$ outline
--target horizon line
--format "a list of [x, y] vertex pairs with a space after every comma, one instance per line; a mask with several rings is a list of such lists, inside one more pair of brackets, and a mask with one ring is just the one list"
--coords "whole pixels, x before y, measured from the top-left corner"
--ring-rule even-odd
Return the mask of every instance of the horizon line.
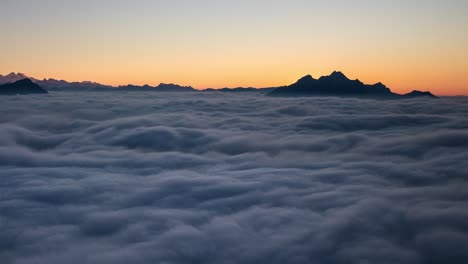
[[[127, 86], [135, 86], [142, 87], [147, 86], [152, 87], [156, 87], [163, 84], [171, 85], [175, 85], [183, 87], [190, 87], [196, 90], [201, 91], [210, 89], [219, 90], [224, 89], [251, 88], [260, 90], [261, 89], [275, 88], [288, 86], [294, 83], [280, 85], [276, 86], [267, 87], [245, 86], [230, 87], [226, 86], [222, 87], [195, 87], [191, 85], [183, 85], [173, 82], [160, 82], [156, 85], [152, 85], [147, 83], [141, 85], [129, 83], [125, 84], [112, 85], [89, 80], [73, 81], [62, 79], [58, 79], [51, 77], [40, 79], [29, 75], [19, 71], [17, 72], [13, 71], [5, 75], [0, 74], [1, 77], [5, 77], [12, 74], [17, 75], [22, 75], [29, 79], [33, 79], [39, 81], [45, 81], [49, 80], [62, 81], [69, 83], [83, 83], [93, 84], [111, 87], [116, 88]], [[362, 81], [358, 78], [353, 80], [347, 77], [342, 71], [335, 70], [328, 75], [323, 75], [317, 78], [328, 76], [337, 73], [343, 74], [347, 78], [352, 81]], [[438, 96], [453, 97], [463, 97], [468, 96], [468, 92], [467, 94], [438, 94]], [[305, 74], [298, 78], [296, 82], [301, 79], [305, 77], [310, 76], [315, 79], [312, 74]], [[370, 85], [381, 84], [386, 85], [381, 82], [377, 82]], [[425, 91], [431, 92], [429, 89]], [[392, 87], [386, 87], [390, 89]], [[414, 91], [415, 89], [411, 89]]]

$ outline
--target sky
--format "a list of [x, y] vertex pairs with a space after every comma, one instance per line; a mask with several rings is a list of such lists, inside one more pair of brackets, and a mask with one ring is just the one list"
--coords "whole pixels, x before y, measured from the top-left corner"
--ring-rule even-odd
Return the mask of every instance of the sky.
[[468, 0], [420, 1], [320, 0], [316, 1], [294, 0], [240, 0], [236, 1], [204, 0], [197, 1], [181, 0], [83, 0], [79, 1], [59, 0], [0, 0], [0, 75], [18, 71], [37, 78], [54, 78], [76, 81], [89, 80], [111, 85], [175, 83], [193, 86], [197, 88], [246, 86], [267, 87], [290, 84], [307, 74], [317, 77], [328, 74], [335, 70], [343, 71], [348, 77], [368, 83], [382, 82], [397, 92], [407, 92], [415, 89], [428, 90], [440, 95], [468, 95]]

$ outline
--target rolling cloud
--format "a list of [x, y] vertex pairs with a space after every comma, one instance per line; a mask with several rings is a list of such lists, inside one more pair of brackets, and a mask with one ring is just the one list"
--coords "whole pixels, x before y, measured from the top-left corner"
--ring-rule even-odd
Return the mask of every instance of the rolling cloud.
[[119, 93], [114, 94], [57, 92], [41, 96], [1, 98], [0, 133], [0, 263], [334, 263], [463, 263], [468, 261], [468, 163], [468, 117], [467, 98], [453, 98], [386, 101], [328, 98], [272, 98], [252, 93], [227, 95], [222, 93], [183, 94]]

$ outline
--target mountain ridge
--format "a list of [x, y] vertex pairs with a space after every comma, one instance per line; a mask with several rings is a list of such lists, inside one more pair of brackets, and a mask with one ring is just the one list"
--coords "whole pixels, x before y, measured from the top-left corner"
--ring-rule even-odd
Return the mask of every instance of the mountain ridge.
[[311, 75], [307, 75], [301, 78], [296, 82], [290, 85], [278, 88], [267, 94], [270, 96], [331, 96], [354, 97], [389, 99], [396, 99], [409, 98], [424, 97], [437, 98], [436, 96], [429, 92], [414, 91], [407, 94], [398, 94], [393, 92], [386, 86], [380, 82], [373, 84], [365, 84], [357, 79], [353, 80], [350, 79], [340, 71], [334, 71], [329, 75], [314, 79]]
[[333, 71], [330, 75], [322, 76], [317, 79], [313, 78], [310, 74], [302, 77], [293, 84], [279, 87], [260, 88], [250, 87], [222, 88], [217, 89], [213, 88], [209, 88], [198, 90], [191, 86], [183, 86], [171, 83], [161, 83], [157, 86], [143, 85], [132, 85], [132, 84], [117, 86], [106, 85], [91, 81], [71, 82], [50, 78], [45, 78], [41, 80], [35, 78], [29, 77], [22, 73], [10, 73], [4, 76], [0, 74], [0, 84], [5, 83], [10, 83], [27, 78], [47, 90], [54, 91], [62, 90], [81, 91], [135, 91], [158, 92], [196, 92], [200, 91], [207, 92], [260, 92], [267, 95], [274, 96], [342, 96], [383, 98], [387, 99], [427, 97], [434, 98], [438, 97], [427, 91], [418, 91], [416, 90], [406, 94], [398, 94], [393, 92], [386, 86], [380, 82], [373, 84], [365, 84], [358, 79], [350, 80], [342, 71]]

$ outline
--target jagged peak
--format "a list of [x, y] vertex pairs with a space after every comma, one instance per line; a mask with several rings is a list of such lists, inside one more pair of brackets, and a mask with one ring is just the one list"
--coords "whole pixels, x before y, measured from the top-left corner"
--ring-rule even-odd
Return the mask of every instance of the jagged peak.
[[306, 75], [298, 80], [297, 83], [308, 82], [316, 80], [312, 77], [313, 76], [309, 74], [307, 75]]
[[345, 75], [340, 71], [334, 71], [328, 76], [331, 77], [341, 79], [348, 79], [346, 75]]
[[384, 87], [388, 87], [386, 85], [381, 82], [377, 82], [379, 83], [375, 83], [374, 86]]
[[6, 77], [13, 77], [22, 78], [26, 78], [28, 77], [24, 74], [19, 72], [18, 73], [12, 72], [5, 76]]

